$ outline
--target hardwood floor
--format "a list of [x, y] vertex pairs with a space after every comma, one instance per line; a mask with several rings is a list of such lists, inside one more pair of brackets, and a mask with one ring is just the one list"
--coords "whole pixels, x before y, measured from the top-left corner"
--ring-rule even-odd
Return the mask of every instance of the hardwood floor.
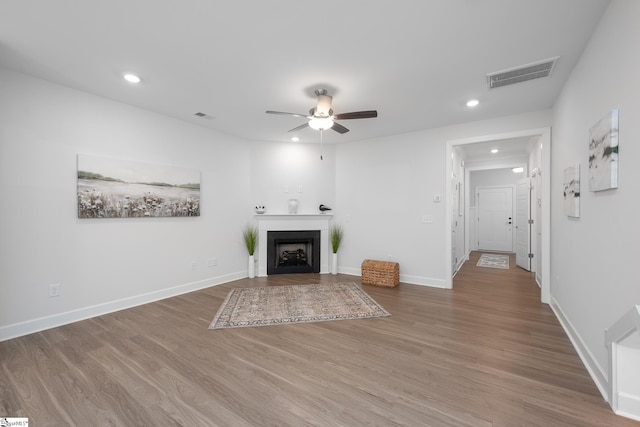
[[364, 425], [453, 426], [624, 426], [640, 424], [614, 415], [596, 388], [549, 307], [540, 304], [539, 290], [529, 273], [517, 268], [512, 258], [510, 271], [475, 267], [479, 254], [475, 253], [456, 276], [453, 291], [403, 284], [396, 288], [363, 287], [392, 317], [211, 331], [207, 328], [230, 288], [237, 287], [359, 281], [359, 277], [340, 275], [286, 275], [241, 280], [0, 343], [0, 416], [29, 417], [31, 426], [360, 426]]

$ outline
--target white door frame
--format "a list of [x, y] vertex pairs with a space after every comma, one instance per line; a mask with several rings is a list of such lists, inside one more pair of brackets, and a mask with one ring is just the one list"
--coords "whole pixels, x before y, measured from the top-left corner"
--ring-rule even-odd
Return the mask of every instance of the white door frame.
[[[449, 183], [452, 171], [451, 157], [454, 146], [514, 138], [539, 136], [542, 144], [541, 162], [542, 194], [541, 213], [542, 221], [541, 274], [542, 281], [541, 285], [541, 302], [550, 304], [550, 231], [551, 215], [550, 204], [551, 182], [550, 176], [551, 156], [551, 127], [546, 127], [492, 135], [488, 135], [447, 141], [446, 147], [445, 168], [446, 178], [445, 182]], [[451, 270], [451, 252], [452, 248], [451, 233], [447, 232], [445, 236], [445, 288], [451, 289], [453, 285], [453, 276]], [[452, 194], [450, 185], [446, 185], [445, 210], [445, 230], [451, 230]], [[468, 221], [468, 202], [465, 206], [465, 217]], [[468, 245], [468, 239], [465, 239], [465, 244]], [[464, 253], [468, 253], [467, 246]]]

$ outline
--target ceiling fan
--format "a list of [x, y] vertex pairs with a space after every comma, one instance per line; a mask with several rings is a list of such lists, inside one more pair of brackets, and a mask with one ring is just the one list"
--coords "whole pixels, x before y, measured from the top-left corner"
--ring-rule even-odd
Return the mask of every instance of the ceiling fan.
[[317, 105], [309, 110], [309, 114], [301, 114], [267, 110], [266, 114], [288, 115], [296, 117], [305, 117], [309, 121], [288, 131], [291, 132], [297, 131], [308, 127], [322, 131], [330, 128], [342, 135], [350, 130], [335, 121], [342, 120], [372, 118], [377, 117], [377, 110], [371, 110], [337, 114], [334, 115], [331, 108], [332, 96], [327, 95], [326, 89], [316, 89], [314, 92], [318, 98]]

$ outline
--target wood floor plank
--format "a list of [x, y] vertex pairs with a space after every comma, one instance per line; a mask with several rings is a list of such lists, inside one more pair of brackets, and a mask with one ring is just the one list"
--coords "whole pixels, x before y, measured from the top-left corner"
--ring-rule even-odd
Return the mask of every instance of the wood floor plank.
[[229, 291], [237, 287], [274, 286], [320, 283], [361, 282], [357, 276], [307, 274], [274, 276], [240, 280], [0, 343], [0, 416], [28, 416], [32, 425], [107, 426], [419, 426], [628, 426], [640, 424], [614, 414], [602, 398], [550, 308], [540, 303], [540, 291], [530, 273], [516, 267], [513, 255], [508, 270], [476, 267], [480, 253], [473, 253], [454, 279], [453, 291], [406, 284], [393, 288], [359, 285], [390, 313], [391, 317], [208, 331], [208, 326]]

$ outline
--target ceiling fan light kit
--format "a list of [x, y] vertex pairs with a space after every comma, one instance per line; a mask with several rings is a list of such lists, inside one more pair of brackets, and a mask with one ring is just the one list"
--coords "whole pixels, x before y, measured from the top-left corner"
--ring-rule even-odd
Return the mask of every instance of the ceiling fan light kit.
[[309, 127], [316, 130], [325, 130], [331, 128], [334, 124], [334, 120], [330, 117], [312, 117], [308, 123]]

